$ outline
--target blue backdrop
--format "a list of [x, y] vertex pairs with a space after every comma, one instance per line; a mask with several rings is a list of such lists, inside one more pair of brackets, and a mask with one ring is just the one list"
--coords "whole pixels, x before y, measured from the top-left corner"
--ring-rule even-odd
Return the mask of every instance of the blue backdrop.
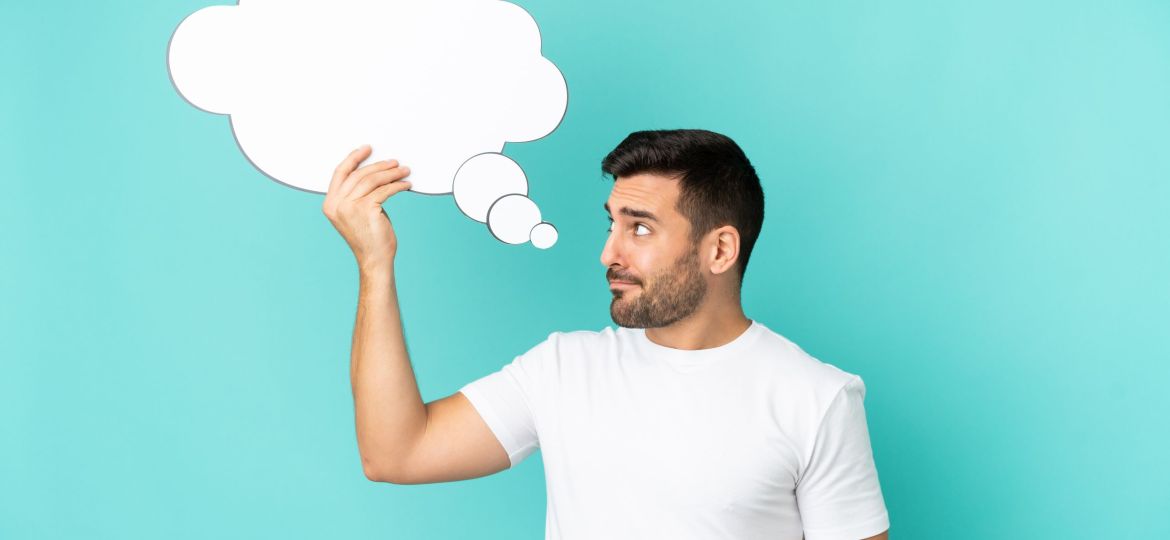
[[[874, 449], [896, 539], [1149, 538], [1170, 536], [1170, 406], [1165, 394], [1170, 354], [1170, 3], [1151, 2], [650, 2], [521, 0], [541, 26], [544, 51], [569, 82], [569, 107], [560, 129], [542, 140], [505, 148], [531, 179], [530, 195], [561, 232], [551, 251], [502, 244], [445, 198], [403, 194], [386, 204], [399, 235], [399, 289], [410, 349], [424, 399], [437, 399], [498, 368], [555, 330], [599, 329], [612, 324], [600, 253], [608, 225], [602, 207], [611, 186], [599, 173], [600, 158], [633, 129], [700, 127], [727, 133], [741, 144], [764, 178], [768, 216], [745, 278], [745, 311], [823, 360], [864, 376]], [[167, 76], [165, 45], [182, 17], [209, 4], [195, 1], [2, 2], [0, 11], [0, 538], [542, 538], [545, 496], [539, 453], [514, 470], [466, 482], [416, 486], [371, 483], [361, 474], [347, 367], [358, 280], [351, 253], [320, 211], [322, 196], [286, 188], [251, 168], [230, 135], [227, 118], [195, 110], [174, 91]]]

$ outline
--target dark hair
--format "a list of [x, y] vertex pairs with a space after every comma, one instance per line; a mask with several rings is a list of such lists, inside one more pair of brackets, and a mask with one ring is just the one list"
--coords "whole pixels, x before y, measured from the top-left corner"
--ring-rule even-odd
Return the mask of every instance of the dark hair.
[[739, 276], [741, 284], [751, 252], [761, 230], [764, 213], [764, 194], [755, 170], [742, 150], [732, 139], [712, 131], [687, 129], [633, 132], [602, 160], [602, 172], [616, 178], [643, 173], [652, 173], [675, 177], [680, 180], [680, 194], [675, 208], [691, 222], [690, 241], [696, 244], [707, 232], [730, 223], [740, 234]]

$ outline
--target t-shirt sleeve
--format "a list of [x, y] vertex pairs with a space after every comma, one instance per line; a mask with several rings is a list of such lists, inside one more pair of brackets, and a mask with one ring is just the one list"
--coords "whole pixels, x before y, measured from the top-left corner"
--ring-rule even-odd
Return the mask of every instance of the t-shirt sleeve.
[[858, 540], [876, 535], [888, 529], [889, 522], [872, 453], [863, 404], [866, 389], [860, 377], [854, 376], [852, 380], [841, 388], [829, 406], [822, 420], [813, 444], [811, 455], [796, 488], [796, 497], [806, 540]]
[[546, 339], [495, 372], [466, 384], [459, 390], [471, 403], [507, 452], [510, 462], [510, 467], [514, 467], [539, 447], [536, 416], [539, 412], [541, 373], [549, 368], [555, 360], [552, 356], [555, 349], [555, 332]]

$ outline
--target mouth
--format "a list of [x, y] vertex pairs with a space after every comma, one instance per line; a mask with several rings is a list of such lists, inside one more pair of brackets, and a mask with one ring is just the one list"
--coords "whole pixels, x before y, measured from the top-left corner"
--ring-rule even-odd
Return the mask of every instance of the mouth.
[[621, 289], [637, 287], [637, 285], [631, 282], [619, 281], [614, 280], [610, 280], [610, 289]]

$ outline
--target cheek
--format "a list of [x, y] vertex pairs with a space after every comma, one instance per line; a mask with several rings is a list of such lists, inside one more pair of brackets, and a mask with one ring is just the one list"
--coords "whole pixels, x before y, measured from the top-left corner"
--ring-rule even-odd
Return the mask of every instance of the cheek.
[[681, 246], [672, 244], [681, 240], [668, 236], [665, 232], [659, 232], [657, 237], [650, 239], [630, 239], [622, 246], [624, 258], [627, 266], [633, 274], [643, 281], [647, 280], [666, 269], [670, 268], [684, 251]]
[[661, 267], [661, 263], [655, 253], [648, 250], [631, 253], [628, 259], [633, 272], [643, 281], [648, 280], [659, 271]]

